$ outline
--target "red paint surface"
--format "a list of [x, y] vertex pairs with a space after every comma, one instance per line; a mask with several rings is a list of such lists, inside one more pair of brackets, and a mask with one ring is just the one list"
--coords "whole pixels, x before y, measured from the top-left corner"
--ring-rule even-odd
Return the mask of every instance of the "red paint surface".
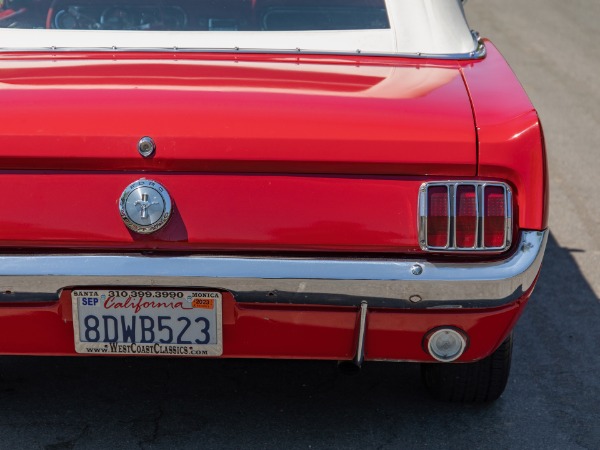
[[[87, 59], [68, 55], [50, 60], [41, 56], [37, 59], [0, 59], [0, 103], [12, 106], [0, 109], [0, 167], [7, 169], [37, 169], [260, 172], [310, 173], [475, 175], [476, 145], [470, 102], [458, 67], [406, 64], [394, 66], [377, 65], [298, 63], [243, 60], [164, 59], [165, 55], [150, 55], [145, 59]], [[146, 160], [138, 155], [136, 143], [144, 135], [153, 136], [157, 145], [156, 156]]]
[[[7, 248], [65, 248], [72, 250], [150, 249], [196, 251], [330, 251], [420, 253], [417, 229], [417, 203], [419, 186], [432, 178], [326, 176], [222, 174], [122, 173], [101, 174], [79, 173], [51, 173], [41, 174], [29, 173], [0, 173], [0, 191], [20, 193], [6, 196], [2, 202], [3, 209], [10, 212], [0, 221], [0, 246]], [[161, 230], [150, 235], [141, 235], [128, 231], [120, 217], [117, 202], [124, 188], [140, 177], [152, 179], [166, 186], [174, 202], [174, 212], [168, 224]]]
[[[252, 304], [237, 304], [229, 294], [223, 294], [223, 337], [225, 358], [269, 358], [352, 359], [356, 348], [356, 332], [358, 309], [346, 307], [322, 307]], [[504, 308], [487, 310], [435, 311], [370, 310], [367, 319], [366, 360], [383, 359], [414, 361], [433, 361], [421, 346], [425, 334], [432, 329], [444, 325], [454, 326], [466, 331], [470, 338], [469, 348], [459, 361], [472, 361], [486, 356], [494, 350], [509, 332], [524, 307], [523, 301]], [[64, 291], [59, 302], [50, 306], [0, 306], [0, 354], [71, 355], [75, 355], [70, 292]]]
[[[298, 250], [417, 251], [416, 202], [420, 180], [405, 181], [383, 178], [351, 178], [304, 176], [231, 175], [209, 174], [91, 174], [83, 173], [59, 174], [7, 173], [0, 175], [0, 190], [21, 193], [5, 197], [2, 208], [12, 212], [4, 216], [0, 225], [0, 245], [18, 247], [51, 247], [116, 249], [121, 248], [200, 250]], [[165, 228], [156, 233], [146, 236], [130, 232], [122, 221], [116, 204], [123, 190], [131, 181], [143, 176], [156, 180], [168, 188], [175, 205], [175, 212]], [[52, 216], [61, 220], [49, 220]]]
[[484, 178], [488, 177], [508, 180], [512, 185], [517, 196], [519, 208], [518, 215], [519, 227], [529, 229], [543, 229], [547, 227], [548, 191], [546, 158], [541, 127], [536, 111], [511, 69], [498, 51], [490, 42], [486, 42], [488, 53], [486, 59], [463, 66], [464, 77], [472, 98], [478, 132], [479, 150], [478, 175]]

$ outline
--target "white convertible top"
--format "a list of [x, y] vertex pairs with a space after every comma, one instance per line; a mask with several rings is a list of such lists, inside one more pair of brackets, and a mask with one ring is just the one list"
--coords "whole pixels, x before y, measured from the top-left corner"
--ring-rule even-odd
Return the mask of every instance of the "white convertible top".
[[85, 49], [110, 50], [136, 50], [223, 51], [258, 51], [326, 53], [396, 54], [447, 57], [472, 57], [477, 50], [478, 45], [466, 22], [461, 0], [385, 0], [390, 23], [390, 29], [318, 31], [146, 31], [27, 29], [0, 29], [0, 50], [34, 50], [51, 49], [56, 51]]

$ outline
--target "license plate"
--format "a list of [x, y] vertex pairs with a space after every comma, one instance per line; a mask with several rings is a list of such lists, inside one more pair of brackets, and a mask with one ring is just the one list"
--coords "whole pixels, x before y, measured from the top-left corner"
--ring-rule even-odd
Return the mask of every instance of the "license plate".
[[71, 294], [72, 298], [75, 345], [76, 353], [103, 355], [150, 355], [173, 356], [222, 356], [222, 295], [217, 292], [189, 290], [100, 290], [74, 289]]

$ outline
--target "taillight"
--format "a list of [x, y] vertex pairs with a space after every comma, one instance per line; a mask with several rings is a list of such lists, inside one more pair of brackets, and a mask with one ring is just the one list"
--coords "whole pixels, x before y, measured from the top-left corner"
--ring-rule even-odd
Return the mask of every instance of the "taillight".
[[502, 251], [509, 247], [512, 233], [512, 196], [510, 188], [505, 183], [498, 183], [474, 181], [462, 181], [458, 182], [433, 182], [422, 185], [419, 198], [419, 231], [420, 245], [424, 250], [437, 251]]
[[447, 186], [434, 186], [427, 190], [427, 239], [430, 246], [437, 248], [447, 248], [449, 244], [449, 190]]
[[456, 187], [455, 227], [455, 247], [468, 249], [477, 247], [478, 227], [478, 211], [476, 185], [460, 185]]
[[506, 206], [505, 189], [500, 186], [485, 186], [483, 195], [484, 199], [483, 214], [484, 215], [483, 226], [484, 246], [488, 248], [499, 248], [504, 247], [506, 236]]

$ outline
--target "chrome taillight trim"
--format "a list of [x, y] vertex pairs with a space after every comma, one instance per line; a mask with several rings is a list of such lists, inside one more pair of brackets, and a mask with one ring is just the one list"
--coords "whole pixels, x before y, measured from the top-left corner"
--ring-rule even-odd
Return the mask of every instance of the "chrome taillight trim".
[[[432, 252], [502, 252], [509, 248], [512, 242], [513, 224], [513, 215], [512, 190], [506, 183], [482, 181], [462, 180], [460, 181], [442, 181], [423, 183], [419, 190], [418, 213], [418, 226], [419, 244], [422, 250]], [[427, 244], [428, 192], [430, 187], [446, 186], [448, 190], [448, 241], [446, 247], [434, 247]], [[456, 235], [457, 191], [459, 186], [471, 186], [475, 187], [476, 203], [476, 234], [474, 247], [457, 247], [456, 242]], [[501, 187], [504, 193], [505, 205], [505, 229], [503, 246], [498, 247], [485, 247], [485, 210], [484, 195], [487, 187]]]

